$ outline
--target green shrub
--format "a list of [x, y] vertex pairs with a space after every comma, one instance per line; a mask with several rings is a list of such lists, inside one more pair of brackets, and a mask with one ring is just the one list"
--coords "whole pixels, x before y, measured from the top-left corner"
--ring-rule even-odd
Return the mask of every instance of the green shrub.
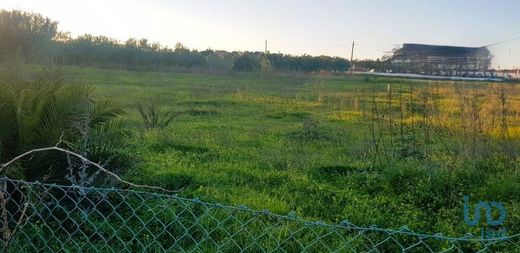
[[[93, 160], [115, 166], [126, 164], [127, 159], [119, 159], [127, 146], [125, 137], [130, 133], [124, 129], [124, 122], [116, 118], [123, 112], [107, 101], [96, 101], [92, 95], [94, 89], [92, 85], [82, 84], [64, 85], [64, 77], [62, 71], [43, 71], [35, 80], [27, 81], [5, 77], [0, 80], [0, 140], [0, 162], [5, 162], [20, 154], [36, 148], [55, 146], [59, 143]], [[15, 167], [10, 169], [10, 174], [33, 180], [48, 179], [57, 182], [63, 181], [68, 172], [67, 168], [72, 169], [73, 165], [68, 161], [64, 155], [53, 152], [35, 154], [32, 160], [21, 160]], [[90, 168], [89, 174], [94, 173]]]
[[157, 105], [153, 103], [145, 106], [144, 107], [141, 103], [137, 104], [137, 109], [140, 115], [143, 120], [144, 125], [146, 129], [165, 128], [178, 116], [178, 113], [171, 111], [164, 111], [161, 106], [157, 106]]

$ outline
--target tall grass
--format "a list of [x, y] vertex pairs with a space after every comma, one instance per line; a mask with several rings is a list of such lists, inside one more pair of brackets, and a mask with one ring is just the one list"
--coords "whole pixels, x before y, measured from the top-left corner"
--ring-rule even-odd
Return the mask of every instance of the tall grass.
[[[403, 80], [372, 78], [366, 82], [360, 78], [272, 75], [268, 77], [254, 74], [218, 75], [118, 72], [107, 70], [69, 68], [69, 78], [93, 80], [98, 97], [112, 97], [128, 111], [124, 116], [132, 129], [142, 128], [142, 118], [135, 106], [135, 101], [158, 101], [157, 106], [188, 112], [172, 121], [173, 127], [159, 128], [131, 138], [130, 146], [136, 149], [136, 156], [143, 161], [138, 168], [129, 170], [126, 176], [135, 182], [175, 189], [185, 188], [182, 194], [237, 205], [243, 204], [260, 209], [267, 208], [279, 213], [286, 213], [293, 210], [303, 217], [335, 222], [346, 219], [360, 225], [376, 225], [395, 228], [405, 225], [426, 232], [441, 232], [461, 235], [471, 230], [464, 225], [461, 213], [462, 197], [469, 194], [475, 199], [503, 201], [511, 217], [516, 217], [520, 191], [514, 181], [520, 178], [518, 172], [519, 130], [520, 122], [516, 111], [519, 106], [519, 87], [502, 84]], [[512, 218], [507, 225], [512, 231], [520, 225]]]

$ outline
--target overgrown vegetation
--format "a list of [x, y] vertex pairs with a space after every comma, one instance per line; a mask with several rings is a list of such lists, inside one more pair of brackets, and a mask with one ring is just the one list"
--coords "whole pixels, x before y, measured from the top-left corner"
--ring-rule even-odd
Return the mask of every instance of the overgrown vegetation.
[[112, 97], [131, 113], [124, 115], [133, 129], [142, 128], [142, 121], [133, 101], [160, 101], [161, 106], [191, 113], [183, 113], [167, 128], [144, 132], [131, 143], [143, 161], [139, 168], [130, 170], [127, 177], [135, 182], [175, 189], [185, 188], [182, 194], [237, 205], [243, 204], [259, 209], [267, 208], [278, 213], [294, 211], [302, 217], [337, 222], [347, 219], [356, 224], [396, 228], [407, 225], [416, 230], [460, 235], [472, 230], [464, 224], [462, 213], [462, 197], [469, 194], [472, 199], [502, 201], [508, 211], [507, 228], [513, 231], [519, 227], [515, 220], [519, 189], [516, 182], [519, 178], [518, 161], [520, 119], [515, 109], [520, 107], [520, 91], [516, 86], [493, 83], [464, 83], [403, 80], [372, 77], [368, 82], [361, 77], [345, 78], [310, 76], [243, 74], [233, 76], [215, 75], [121, 72], [88, 68], [66, 68], [70, 80], [88, 79], [94, 81], [98, 96]]
[[[5, 162], [19, 155], [32, 149], [53, 146], [57, 144], [76, 150], [91, 159], [103, 162], [107, 166], [114, 169], [120, 166], [122, 168], [130, 166], [131, 160], [126, 151], [126, 144], [131, 133], [124, 126], [124, 122], [120, 117], [122, 110], [105, 100], [97, 100], [92, 97], [94, 86], [83, 83], [65, 85], [63, 74], [60, 70], [46, 70], [41, 73], [33, 80], [24, 80], [15, 76], [4, 74], [0, 79], [0, 152], [0, 161]], [[73, 164], [67, 163], [66, 157], [51, 152], [47, 154], [35, 155], [32, 160], [19, 163], [17, 168], [11, 168], [8, 175], [33, 180], [47, 180], [57, 182], [64, 182], [67, 174], [73, 170]], [[88, 174], [94, 173], [88, 170]]]

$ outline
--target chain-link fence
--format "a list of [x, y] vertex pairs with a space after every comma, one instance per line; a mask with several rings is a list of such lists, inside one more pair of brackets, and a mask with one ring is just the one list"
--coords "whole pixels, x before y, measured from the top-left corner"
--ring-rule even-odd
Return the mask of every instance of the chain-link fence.
[[517, 235], [499, 239], [479, 239], [474, 237], [452, 238], [439, 235], [425, 235], [415, 233], [405, 228], [394, 230], [383, 229], [376, 227], [358, 227], [346, 221], [336, 225], [306, 221], [290, 214], [285, 216], [263, 211], [253, 210], [246, 207], [233, 207], [170, 195], [127, 190], [53, 185], [0, 178], [0, 229], [2, 240], [2, 249], [7, 252], [209, 252], [476, 252], [520, 252]]

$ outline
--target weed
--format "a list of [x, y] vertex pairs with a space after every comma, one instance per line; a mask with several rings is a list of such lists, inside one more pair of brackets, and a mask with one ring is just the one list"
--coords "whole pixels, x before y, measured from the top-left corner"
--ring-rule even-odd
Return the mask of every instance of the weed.
[[163, 110], [162, 107], [155, 104], [154, 103], [144, 106], [138, 102], [137, 109], [143, 121], [144, 125], [146, 129], [153, 129], [158, 128], [163, 129], [169, 125], [178, 115], [176, 112]]

